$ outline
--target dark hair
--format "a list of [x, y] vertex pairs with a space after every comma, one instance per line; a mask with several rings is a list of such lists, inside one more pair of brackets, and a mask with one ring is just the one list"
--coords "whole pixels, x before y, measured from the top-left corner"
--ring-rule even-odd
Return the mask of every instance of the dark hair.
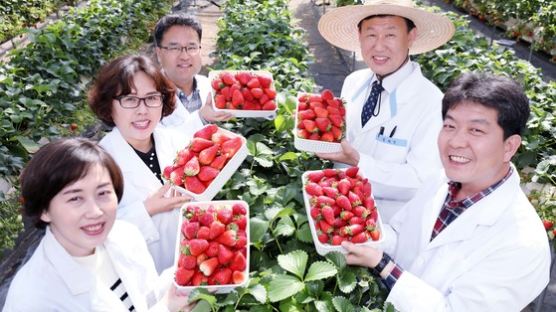
[[202, 26], [195, 17], [181, 13], [172, 13], [161, 18], [157, 23], [154, 30], [154, 38], [156, 46], [160, 47], [164, 35], [167, 30], [173, 26], [179, 26], [190, 27], [197, 32], [199, 41], [201, 41], [202, 35]]
[[48, 224], [40, 219], [43, 212], [48, 210], [51, 201], [63, 188], [87, 175], [90, 168], [98, 163], [108, 170], [119, 203], [123, 193], [123, 178], [120, 169], [111, 156], [93, 141], [83, 138], [67, 138], [49, 143], [39, 149], [26, 166], [20, 175], [21, 191], [23, 202], [23, 213], [39, 228], [43, 228]]
[[405, 17], [396, 15], [386, 14], [379, 14], [375, 15], [371, 15], [366, 17], [360, 21], [359, 22], [357, 25], [359, 33], [361, 30], [361, 26], [364, 21], [377, 17], [379, 18], [386, 17], [399, 17], [403, 18], [406, 24], [407, 28], [407, 32], [409, 33], [412, 29], [416, 27], [413, 21]]
[[175, 96], [176, 90], [172, 83], [164, 76], [159, 68], [154, 64], [152, 60], [144, 56], [132, 55], [117, 58], [102, 67], [97, 76], [95, 82], [88, 95], [88, 102], [91, 109], [96, 114], [98, 118], [111, 127], [115, 126], [112, 116], [113, 101], [117, 96], [130, 94], [135, 87], [133, 81], [135, 74], [139, 72], [143, 72], [153, 80], [157, 91], [161, 92], [163, 100], [162, 117], [170, 115], [175, 110]]
[[463, 74], [453, 81], [444, 95], [442, 102], [442, 118], [444, 119], [449, 110], [464, 102], [471, 102], [479, 104], [497, 111], [497, 123], [503, 130], [505, 139], [512, 135], [516, 134], [521, 135], [526, 125], [530, 113], [529, 102], [521, 86], [513, 80], [509, 78], [486, 73], [476, 73], [470, 72]]

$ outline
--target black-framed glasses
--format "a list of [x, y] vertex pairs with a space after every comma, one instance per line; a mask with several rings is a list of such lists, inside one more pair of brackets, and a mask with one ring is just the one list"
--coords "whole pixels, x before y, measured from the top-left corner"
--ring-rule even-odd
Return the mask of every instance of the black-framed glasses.
[[162, 101], [163, 97], [162, 94], [152, 94], [144, 97], [140, 97], [132, 95], [124, 95], [116, 97], [115, 98], [119, 103], [122, 108], [131, 109], [139, 107], [142, 100], [146, 107], [155, 108], [161, 107], [163, 103]]
[[160, 46], [158, 47], [165, 50], [169, 53], [177, 55], [184, 51], [189, 55], [192, 56], [196, 55], [200, 52], [201, 46], [197, 45], [193, 45], [195, 46]]

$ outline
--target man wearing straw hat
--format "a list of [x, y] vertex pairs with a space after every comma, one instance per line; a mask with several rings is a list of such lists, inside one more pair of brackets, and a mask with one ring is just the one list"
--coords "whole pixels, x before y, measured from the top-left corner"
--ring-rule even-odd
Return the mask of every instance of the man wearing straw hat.
[[383, 220], [388, 221], [414, 194], [429, 174], [442, 167], [434, 144], [441, 125], [441, 104], [442, 92], [432, 83], [422, 75], [419, 64], [411, 61], [409, 55], [422, 53], [432, 50], [448, 41], [454, 33], [454, 26], [448, 18], [416, 8], [410, 0], [369, 0], [363, 5], [340, 7], [329, 12], [320, 19], [318, 27], [323, 37], [334, 45], [346, 50], [360, 52], [368, 68], [354, 72], [345, 79], [341, 96], [347, 102], [346, 125], [346, 139], [342, 143], [343, 152], [318, 154], [319, 157], [354, 166], [359, 166], [364, 175], [372, 182], [375, 199]]

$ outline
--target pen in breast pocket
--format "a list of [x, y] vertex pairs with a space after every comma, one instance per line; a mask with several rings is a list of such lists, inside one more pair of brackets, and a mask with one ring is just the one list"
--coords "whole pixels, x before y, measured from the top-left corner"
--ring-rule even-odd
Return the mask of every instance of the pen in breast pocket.
[[380, 128], [379, 135], [383, 135], [384, 134], [384, 130], [385, 130], [384, 126], [381, 126]]
[[394, 135], [396, 131], [397, 127], [396, 125], [392, 130], [389, 137], [392, 138]]

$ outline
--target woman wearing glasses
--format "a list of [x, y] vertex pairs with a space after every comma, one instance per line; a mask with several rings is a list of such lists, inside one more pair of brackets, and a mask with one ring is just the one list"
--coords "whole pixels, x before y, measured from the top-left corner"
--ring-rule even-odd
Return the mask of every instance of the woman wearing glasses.
[[192, 133], [185, 133], [158, 126], [161, 118], [172, 113], [175, 106], [175, 89], [150, 59], [144, 56], [123, 56], [112, 61], [101, 69], [89, 94], [89, 105], [98, 118], [108, 125], [114, 127], [99, 143], [109, 152], [121, 168], [124, 178], [124, 193], [118, 209], [118, 217], [136, 225], [142, 232], [159, 273], [173, 264], [179, 212], [178, 207], [189, 199], [187, 197], [177, 196], [170, 196], [170, 184], [165, 184], [161, 177], [161, 168], [172, 163], [177, 151], [185, 147]]

